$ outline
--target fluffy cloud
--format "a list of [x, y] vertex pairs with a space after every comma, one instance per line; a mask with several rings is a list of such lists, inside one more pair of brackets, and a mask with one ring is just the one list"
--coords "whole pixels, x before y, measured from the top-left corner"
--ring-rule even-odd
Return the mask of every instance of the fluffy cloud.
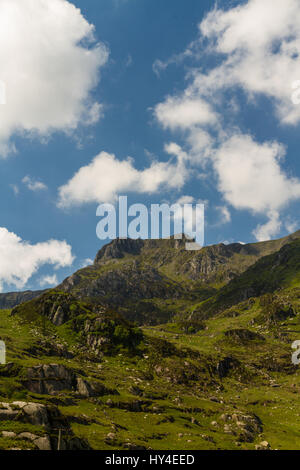
[[292, 83], [300, 78], [300, 31], [299, 27], [300, 17], [299, 0], [249, 0], [249, 1], [226, 11], [217, 8], [211, 11], [199, 26], [202, 40], [204, 36], [209, 42], [208, 51], [220, 54], [224, 59], [220, 66], [213, 69], [207, 74], [203, 74], [199, 71], [195, 73], [195, 80], [192, 88], [205, 95], [228, 87], [239, 86], [246, 91], [249, 97], [259, 94], [263, 94], [273, 99], [279, 119], [284, 123], [295, 124], [300, 121], [300, 107], [293, 104], [292, 99]]
[[162, 124], [164, 128], [170, 128], [171, 130], [180, 129], [188, 129], [193, 126], [200, 125], [211, 124], [215, 122], [217, 118], [209, 104], [202, 99], [192, 96], [184, 95], [180, 97], [168, 97], [164, 102], [157, 105], [154, 110], [154, 114], [157, 120]]
[[[273, 102], [276, 115], [283, 124], [297, 124], [300, 120], [300, 106], [295, 105], [300, 95], [300, 8], [298, 0], [248, 0], [226, 10], [215, 7], [204, 19], [199, 26], [199, 35], [184, 52], [163, 63], [157, 60], [153, 67], [156, 73], [163, 70], [171, 63], [180, 63], [187, 58], [193, 60], [193, 69], [188, 71], [186, 88], [181, 95], [169, 96], [155, 107], [155, 117], [162, 126], [173, 131], [185, 130], [185, 144], [188, 149], [189, 164], [206, 170], [206, 174], [216, 178], [218, 190], [227, 203], [237, 209], [250, 211], [255, 215], [265, 215], [268, 221], [253, 232], [258, 240], [276, 235], [282, 226], [281, 212], [289, 203], [300, 198], [300, 180], [289, 175], [284, 169], [285, 148], [278, 142], [257, 143], [250, 135], [242, 135], [234, 120], [242, 110], [238, 105], [240, 88], [245, 91], [249, 102], [263, 95]], [[213, 59], [211, 63], [216, 65], [204, 71], [199, 59], [205, 54]], [[230, 214], [223, 212], [223, 222], [230, 221]], [[230, 99], [227, 93], [230, 88]], [[294, 92], [294, 103], [291, 97]]]
[[[179, 55], [180, 61], [188, 57], [198, 60], [200, 48], [204, 54], [204, 39], [208, 44], [206, 51], [209, 55], [220, 56], [219, 65], [204, 73], [202, 67], [194, 67], [193, 72], [188, 75], [193, 79], [182, 96], [170, 97], [155, 107], [155, 115], [164, 127], [177, 128], [200, 124], [213, 123], [217, 116], [210, 103], [218, 101], [218, 94], [222, 94], [228, 88], [240, 87], [245, 91], [250, 99], [262, 94], [273, 100], [278, 118], [285, 124], [297, 124], [300, 120], [300, 106], [296, 106], [292, 98], [294, 93], [299, 98], [300, 58], [300, 8], [298, 0], [250, 0], [226, 11], [215, 7], [199, 25], [199, 37], [184, 52]], [[174, 59], [163, 63], [156, 61], [154, 70], [166, 68]], [[293, 91], [293, 83], [298, 89]]]
[[70, 266], [74, 259], [71, 248], [65, 241], [51, 240], [33, 245], [28, 242], [24, 241], [14, 233], [8, 231], [6, 228], [2, 227], [0, 230], [0, 290], [2, 290], [4, 285], [12, 285], [19, 289], [23, 288], [34, 273], [35, 274], [42, 265], [49, 264], [53, 265], [57, 268]]
[[29, 176], [25, 176], [22, 180], [22, 181], [26, 186], [28, 189], [34, 192], [45, 190], [47, 189], [47, 187], [43, 182], [36, 180]]
[[99, 69], [107, 62], [108, 52], [103, 44], [94, 42], [94, 26], [88, 23], [77, 8], [67, 0], [0, 0], [0, 47], [1, 65], [0, 80], [5, 86], [6, 104], [0, 106], [0, 157], [16, 151], [11, 139], [13, 135], [48, 137], [52, 133], [56, 131], [71, 132], [81, 123], [89, 124], [97, 121], [102, 111], [102, 105], [91, 100], [90, 93], [99, 80]]
[[254, 235], [258, 241], [262, 241], [269, 240], [276, 235], [280, 230], [282, 224], [280, 220], [280, 216], [278, 212], [276, 211], [270, 211], [268, 214], [269, 219], [265, 224], [261, 225], [258, 226], [253, 232]]
[[48, 275], [44, 276], [41, 278], [39, 283], [41, 287], [50, 286], [55, 286], [58, 284], [58, 280], [56, 275], [55, 274], [53, 275]]
[[182, 188], [188, 173], [185, 164], [186, 154], [180, 151], [180, 147], [172, 144], [166, 147], [166, 151], [172, 155], [176, 155], [177, 160], [174, 164], [172, 161], [164, 162], [155, 162], [147, 169], [140, 171], [135, 168], [131, 159], [120, 161], [114, 155], [102, 152], [92, 160], [90, 164], [79, 169], [78, 171], [66, 184], [59, 188], [59, 199], [58, 206], [64, 208], [92, 202], [100, 203], [105, 202], [111, 202], [115, 200], [118, 194], [126, 192], [151, 193], [158, 191], [162, 184], [169, 188]]
[[253, 233], [258, 241], [268, 240], [279, 233], [282, 224], [280, 220], [280, 211], [292, 201], [300, 198], [300, 179], [287, 176], [280, 164], [285, 156], [285, 148], [277, 142], [269, 142], [261, 144], [255, 142], [250, 135], [235, 135], [223, 143], [215, 153], [213, 165], [218, 179], [218, 188], [227, 202], [237, 209], [248, 210], [255, 214], [265, 214], [268, 220], [266, 224], [258, 226]]
[[300, 197], [300, 179], [289, 177], [285, 174], [280, 165], [280, 161], [284, 158], [285, 150], [283, 146], [276, 142], [269, 142], [262, 144], [255, 142], [251, 136], [245, 135], [235, 135], [223, 143], [214, 156], [214, 167], [218, 177], [218, 187], [227, 202], [237, 209], [248, 209], [256, 213], [267, 213], [270, 211], [280, 210], [291, 201]]

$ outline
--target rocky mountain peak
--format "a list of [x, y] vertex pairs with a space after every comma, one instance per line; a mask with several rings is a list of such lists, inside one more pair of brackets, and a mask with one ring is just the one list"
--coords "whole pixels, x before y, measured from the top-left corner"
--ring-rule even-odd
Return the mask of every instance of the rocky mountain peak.
[[131, 254], [136, 255], [140, 254], [141, 249], [144, 245], [144, 241], [140, 239], [136, 240], [130, 239], [123, 239], [117, 238], [107, 245], [103, 246], [98, 252], [95, 259], [94, 264], [98, 264], [98, 263], [112, 259], [119, 259], [123, 258], [125, 254]]
[[98, 252], [95, 259], [94, 264], [96, 265], [103, 262], [113, 259], [119, 259], [123, 258], [125, 254], [137, 255], [141, 254], [141, 250], [145, 247], [150, 249], [157, 248], [162, 249], [166, 248], [166, 244], [170, 249], [170, 247], [177, 250], [180, 249], [184, 249], [186, 242], [195, 241], [183, 234], [180, 239], [173, 236], [170, 237], [170, 239], [161, 239], [157, 240], [149, 239], [145, 240], [139, 239], [129, 239], [131, 238], [123, 239], [117, 238], [101, 248]]

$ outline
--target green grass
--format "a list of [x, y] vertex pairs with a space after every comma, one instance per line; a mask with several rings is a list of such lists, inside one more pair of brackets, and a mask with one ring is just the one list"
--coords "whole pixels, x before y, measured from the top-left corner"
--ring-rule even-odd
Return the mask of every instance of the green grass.
[[[6, 402], [21, 400], [57, 405], [68, 421], [75, 436], [87, 441], [92, 449], [118, 449], [133, 448], [182, 450], [205, 449], [253, 449], [262, 441], [267, 440], [273, 449], [300, 449], [300, 369], [291, 364], [292, 342], [300, 337], [300, 316], [289, 314], [279, 321], [276, 316], [270, 321], [270, 308], [260, 295], [271, 291], [271, 304], [279, 303], [288, 313], [291, 308], [298, 314], [300, 305], [299, 262], [300, 243], [296, 241], [283, 249], [284, 265], [277, 264], [279, 254], [270, 254], [217, 293], [210, 287], [205, 290], [196, 282], [191, 282], [191, 289], [181, 296], [154, 297], [137, 301], [130, 299], [124, 308], [137, 314], [160, 315], [165, 323], [142, 326], [142, 336], [137, 329], [109, 308], [100, 313], [93, 309], [93, 305], [64, 292], [49, 291], [43, 298], [29, 302], [14, 310], [14, 315], [9, 311], [0, 311], [0, 338], [7, 344], [7, 360], [15, 365], [10, 371], [4, 366], [0, 366], [0, 400]], [[63, 364], [88, 380], [100, 381], [110, 391], [106, 395], [90, 398], [81, 398], [72, 391], [62, 392], [56, 396], [38, 395], [30, 392], [21, 384], [28, 368], [40, 364]], [[45, 431], [25, 423], [0, 421], [0, 449], [27, 448], [33, 445], [27, 441], [2, 437], [1, 431], [30, 432], [40, 435]], [[165, 261], [160, 270], [171, 289], [179, 280], [185, 286], [187, 279], [182, 272], [175, 276], [180, 264], [189, 261], [191, 255], [182, 253], [173, 261], [171, 257], [172, 252], [166, 243]], [[92, 322], [101, 317], [101, 322], [91, 330], [94, 336], [105, 336], [111, 340], [110, 347], [92, 355], [87, 349], [85, 328], [87, 319]], [[67, 306], [70, 317], [64, 325], [56, 327], [43, 316], [44, 307], [51, 307], [62, 302]], [[234, 415], [260, 419], [263, 430], [253, 432], [251, 440], [247, 439], [239, 421], [234, 419]], [[61, 345], [74, 355], [70, 359], [48, 352], [44, 345], [45, 341], [53, 345]], [[143, 253], [143, 267], [158, 261], [159, 250], [147, 248]], [[116, 263], [109, 262], [98, 269], [102, 272], [132, 263], [132, 257], [127, 255]], [[256, 297], [241, 301], [239, 293], [250, 286], [260, 288]], [[246, 330], [265, 338], [241, 336], [225, 334], [233, 330]], [[224, 375], [220, 375], [220, 364], [230, 357], [234, 365]], [[126, 343], [131, 333], [140, 339], [131, 348]], [[96, 271], [83, 270], [80, 275], [85, 276], [87, 284]], [[189, 330], [185, 322], [194, 324], [202, 322], [199, 331]], [[271, 251], [271, 245], [266, 243], [260, 250]], [[237, 256], [232, 262], [242, 264], [242, 258]]]

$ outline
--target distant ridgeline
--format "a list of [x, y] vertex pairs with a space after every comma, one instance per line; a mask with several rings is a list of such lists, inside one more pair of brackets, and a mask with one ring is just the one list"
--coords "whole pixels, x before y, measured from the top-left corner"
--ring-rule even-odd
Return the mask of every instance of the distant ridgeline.
[[4, 293], [0, 294], [0, 309], [9, 309], [21, 303], [31, 300], [45, 292], [44, 290], [40, 290], [38, 291], [32, 291], [18, 292]]

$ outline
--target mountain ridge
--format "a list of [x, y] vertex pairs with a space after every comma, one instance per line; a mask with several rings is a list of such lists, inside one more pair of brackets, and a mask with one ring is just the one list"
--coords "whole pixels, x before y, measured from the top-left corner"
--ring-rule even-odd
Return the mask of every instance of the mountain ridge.
[[[178, 275], [189, 281], [197, 282], [204, 284], [208, 283], [211, 288], [230, 282], [236, 275], [240, 274], [262, 257], [277, 251], [283, 246], [293, 240], [300, 238], [300, 230], [277, 240], [245, 244], [235, 243], [226, 245], [221, 243], [207, 246], [198, 252], [186, 252], [184, 248], [187, 240], [183, 234], [182, 239], [176, 240], [172, 236], [170, 240], [144, 240], [116, 239], [105, 245], [97, 252], [92, 267], [96, 267], [121, 262], [127, 255], [133, 262], [144, 252], [153, 250], [148, 262], [153, 263], [152, 267], [158, 269], [155, 278], [159, 279], [164, 265], [168, 265], [167, 272], [174, 281]], [[0, 309], [11, 308], [22, 303], [33, 299], [43, 294], [46, 290], [0, 293]], [[78, 282], [77, 273], [92, 271], [90, 266], [80, 270], [67, 277], [58, 287], [68, 291], [72, 290], [72, 284]], [[173, 262], [177, 255], [179, 263]], [[150, 275], [149, 281], [153, 280]]]
[[[0, 310], [1, 338], [7, 345], [8, 364], [0, 367], [0, 431], [0, 449], [48, 447], [56, 450], [59, 436], [56, 424], [42, 428], [44, 421], [35, 421], [39, 426], [33, 427], [34, 415], [28, 418], [19, 409], [43, 410], [49, 421], [56, 415], [61, 423], [62, 448], [149, 450], [170, 449], [174, 450], [213, 449], [235, 450], [300, 449], [299, 426], [300, 382], [299, 367], [292, 360], [292, 345], [300, 336], [300, 238], [297, 234], [265, 245], [247, 246], [238, 245], [209, 247], [200, 253], [188, 254], [180, 244], [175, 249], [175, 241], [123, 242], [114, 241], [109, 248], [104, 247], [95, 264], [76, 273], [58, 287], [16, 307], [12, 311]], [[199, 280], [199, 272], [207, 276]]]

